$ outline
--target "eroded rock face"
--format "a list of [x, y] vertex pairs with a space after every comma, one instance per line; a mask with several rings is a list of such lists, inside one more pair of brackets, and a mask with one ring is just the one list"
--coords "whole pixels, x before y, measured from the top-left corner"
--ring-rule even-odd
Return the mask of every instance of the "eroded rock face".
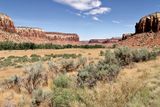
[[[28, 42], [39, 43], [37, 44], [42, 43], [56, 43], [63, 44], [68, 43], [68, 44], [72, 43], [79, 42], [79, 36], [77, 34], [67, 33], [50, 32], [46, 32], [43, 30], [39, 28], [25, 27], [19, 27], [15, 28], [14, 24], [10, 17], [4, 14], [0, 13], [0, 41], [9, 40], [9, 41], [20, 42]], [[9, 33], [12, 32], [12, 34]]]
[[42, 29], [38, 28], [22, 27], [17, 27], [16, 29], [18, 34], [21, 36], [28, 37], [33, 37], [42, 38], [46, 36], [44, 31]]
[[66, 33], [52, 32], [46, 32], [46, 35], [49, 40], [58, 41], [65, 41], [78, 42], [79, 40], [79, 36], [77, 34], [71, 33]]
[[140, 19], [140, 21], [136, 24], [135, 29], [136, 27], [136, 33], [152, 32], [156, 32], [160, 31], [160, 12], [156, 12], [156, 13], [151, 14]]
[[0, 13], [0, 29], [4, 31], [11, 32], [15, 33], [16, 31], [14, 24], [10, 17], [2, 13]]

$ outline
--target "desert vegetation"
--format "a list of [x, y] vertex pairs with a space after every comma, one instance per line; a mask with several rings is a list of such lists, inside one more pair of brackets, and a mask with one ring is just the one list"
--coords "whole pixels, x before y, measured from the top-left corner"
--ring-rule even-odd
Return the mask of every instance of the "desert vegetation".
[[55, 58], [62, 58], [67, 59], [71, 58], [75, 59], [76, 58], [81, 57], [81, 54], [75, 55], [77, 54], [59, 54], [55, 55], [53, 54], [41, 56], [39, 55], [33, 54], [29, 56], [26, 55], [21, 57], [19, 56], [15, 56], [1, 57], [0, 60], [0, 68], [11, 66], [20, 67], [24, 67], [21, 65], [28, 63], [32, 63], [36, 62], [43, 61], [43, 62], [48, 61]]
[[[55, 62], [52, 60], [47, 60], [47, 66], [44, 65], [44, 62], [38, 58], [43, 59], [38, 55], [34, 54], [29, 57], [21, 62], [28, 61], [29, 58], [32, 63], [32, 61], [30, 58], [34, 57], [35, 58], [33, 62], [37, 62], [35, 63], [24, 66], [24, 69], [22, 75], [15, 75], [0, 81], [0, 89], [4, 92], [13, 90], [13, 94], [24, 95], [17, 100], [15, 100], [12, 94], [13, 98], [7, 98], [2, 105], [6, 107], [9, 105], [19, 107], [29, 107], [27, 106], [36, 107], [105, 107], [131, 107], [135, 104], [138, 106], [144, 106], [150, 104], [159, 104], [156, 102], [149, 102], [152, 96], [149, 92], [153, 90], [153, 88], [148, 87], [148, 82], [146, 78], [152, 78], [156, 76], [145, 70], [139, 68], [136, 72], [142, 74], [136, 79], [131, 80], [125, 79], [120, 79], [121, 72], [125, 69], [133, 69], [128, 66], [135, 66], [139, 62], [145, 62], [151, 60], [155, 60], [160, 52], [159, 48], [157, 48], [150, 50], [144, 48], [140, 49], [133, 49], [126, 47], [120, 47], [113, 50], [107, 50], [99, 53], [102, 58], [95, 62], [93, 62], [86, 58], [80, 55], [76, 56], [72, 55], [66, 58], [60, 55], [63, 58], [60, 60]], [[155, 65], [150, 68], [159, 74], [158, 70], [156, 70], [160, 68]], [[54, 58], [54, 55], [47, 55], [47, 59]], [[13, 55], [8, 58], [15, 58]], [[5, 60], [5, 58], [1, 58], [1, 60]], [[24, 97], [27, 99], [24, 102]]]
[[3, 41], [5, 42], [0, 42], [0, 50], [21, 50], [36, 49], [59, 49], [74, 48], [82, 48], [87, 49], [102, 48], [106, 48], [102, 45], [70, 45], [72, 44], [65, 45], [51, 44], [53, 43], [42, 44], [28, 43], [16, 43], [9, 41]]

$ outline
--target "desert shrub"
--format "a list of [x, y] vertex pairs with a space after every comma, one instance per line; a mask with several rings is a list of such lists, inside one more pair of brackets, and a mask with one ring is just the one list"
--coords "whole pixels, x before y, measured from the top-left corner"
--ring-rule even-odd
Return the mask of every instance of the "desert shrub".
[[31, 57], [31, 62], [35, 62], [40, 61], [41, 57], [40, 55], [33, 54], [29, 57]]
[[119, 48], [118, 48], [114, 51], [116, 58], [120, 64], [122, 66], [129, 65], [132, 61], [132, 50], [130, 48], [126, 47], [121, 47]]
[[73, 60], [64, 60], [61, 62], [61, 66], [60, 71], [62, 73], [71, 72], [75, 70], [76, 70], [76, 68], [75, 64]]
[[96, 74], [98, 71], [96, 67], [94, 67], [96, 66], [92, 64], [87, 66], [86, 66], [78, 72], [77, 79], [78, 86], [86, 86], [93, 87], [96, 83], [97, 79], [96, 78]]
[[1, 66], [5, 67], [14, 65], [11, 58], [8, 58], [4, 59], [4, 60], [0, 62], [1, 64]]
[[118, 46], [118, 44], [114, 44], [113, 43], [112, 48], [117, 48]]
[[60, 73], [59, 70], [60, 70], [57, 64], [51, 61], [48, 62], [48, 67], [50, 74], [51, 78], [53, 78]]
[[43, 105], [47, 106], [51, 106], [51, 102], [52, 94], [51, 92], [42, 90], [43, 89], [36, 89], [38, 90], [34, 90], [32, 96], [32, 107], [38, 107], [43, 104]]
[[14, 62], [21, 63], [29, 62], [31, 60], [27, 57], [29, 56], [24, 55], [26, 56], [18, 57], [15, 59], [14, 58]]
[[53, 83], [56, 87], [63, 88], [68, 88], [70, 85], [71, 80], [70, 79], [66, 74], [62, 74], [58, 75], [53, 81]]
[[79, 57], [78, 60], [75, 65], [76, 65], [76, 68], [77, 70], [84, 67], [86, 65], [87, 61], [88, 60], [84, 57]]
[[53, 91], [52, 101], [53, 105], [53, 107], [71, 107], [70, 104], [70, 103], [75, 101], [76, 99], [76, 97], [73, 91], [70, 89], [55, 88]]
[[37, 63], [37, 64], [30, 66], [32, 65], [30, 65], [25, 68], [25, 72], [24, 70], [25, 75], [22, 79], [22, 85], [28, 92], [30, 95], [33, 91], [34, 90], [35, 90], [41, 87], [44, 83], [47, 84], [48, 82], [47, 76], [45, 71], [44, 68], [41, 63]]
[[12, 89], [10, 88], [15, 89], [16, 92], [20, 92], [20, 78], [19, 77], [15, 75], [16, 76], [12, 76], [8, 78], [3, 80], [0, 84], [2, 89]]
[[108, 50], [107, 50], [105, 54], [105, 58], [97, 63], [97, 64], [93, 65], [95, 64], [91, 64], [87, 66], [86, 66], [79, 71], [77, 77], [78, 75], [77, 82], [79, 86], [87, 86], [92, 87], [96, 85], [97, 81], [105, 80], [110, 81], [114, 80], [118, 74], [120, 70], [120, 68], [121, 68], [115, 55], [114, 52], [112, 52]]
[[150, 59], [150, 52], [146, 49], [140, 49], [138, 50], [139, 49], [133, 51], [133, 61], [135, 62], [146, 61]]
[[104, 56], [105, 52], [104, 51], [100, 51], [100, 56]]

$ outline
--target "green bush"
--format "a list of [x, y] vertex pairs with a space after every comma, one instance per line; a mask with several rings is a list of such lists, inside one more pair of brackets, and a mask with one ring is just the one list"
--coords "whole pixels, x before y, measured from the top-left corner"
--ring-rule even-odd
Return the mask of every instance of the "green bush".
[[45, 44], [41, 44], [27, 43], [16, 43], [9, 41], [3, 41], [5, 42], [0, 42], [0, 50], [21, 50], [36, 49], [58, 49], [73, 48], [82, 48], [86, 49], [99, 48], [105, 48], [104, 46], [100, 45], [70, 45], [72, 44], [64, 45], [53, 44], [51, 43]]
[[92, 64], [87, 66], [86, 66], [78, 72], [77, 78], [77, 82], [78, 86], [82, 86], [80, 87], [87, 86], [92, 87], [96, 84], [97, 80], [96, 76], [98, 75], [96, 75], [98, 71], [96, 67], [94, 67], [96, 66]]
[[121, 47], [119, 48], [114, 51], [116, 58], [120, 64], [121, 66], [125, 66], [130, 64], [132, 61], [133, 56], [132, 55], [132, 50], [130, 48], [126, 47]]
[[37, 107], [41, 105], [43, 103], [47, 103], [47, 105], [48, 107], [51, 103], [52, 93], [50, 92], [45, 91], [41, 89], [36, 89], [38, 90], [34, 90], [32, 96], [32, 105], [33, 107]]
[[60, 74], [60, 75], [56, 77], [53, 81], [53, 82], [56, 87], [63, 88], [68, 88], [70, 85], [70, 81], [71, 81], [67, 75], [65, 74]]
[[75, 101], [76, 100], [76, 96], [75, 96], [74, 92], [73, 92], [69, 89], [55, 88], [53, 91], [53, 98], [52, 96], [53, 107], [71, 107], [70, 104], [70, 103]]

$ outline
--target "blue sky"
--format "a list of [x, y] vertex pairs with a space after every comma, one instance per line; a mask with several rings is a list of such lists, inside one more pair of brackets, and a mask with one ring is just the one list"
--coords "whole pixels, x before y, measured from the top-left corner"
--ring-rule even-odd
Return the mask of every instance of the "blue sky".
[[134, 27], [136, 22], [143, 16], [158, 11], [160, 11], [160, 0], [0, 0], [0, 12], [5, 13], [10, 16], [13, 20], [16, 26], [23, 26], [38, 27], [42, 28], [47, 31], [66, 32], [72, 33], [76, 33], [80, 36], [81, 40], [86, 40], [94, 38], [103, 38], [118, 37], [122, 35], [123, 33], [127, 33], [134, 32], [135, 28]]

